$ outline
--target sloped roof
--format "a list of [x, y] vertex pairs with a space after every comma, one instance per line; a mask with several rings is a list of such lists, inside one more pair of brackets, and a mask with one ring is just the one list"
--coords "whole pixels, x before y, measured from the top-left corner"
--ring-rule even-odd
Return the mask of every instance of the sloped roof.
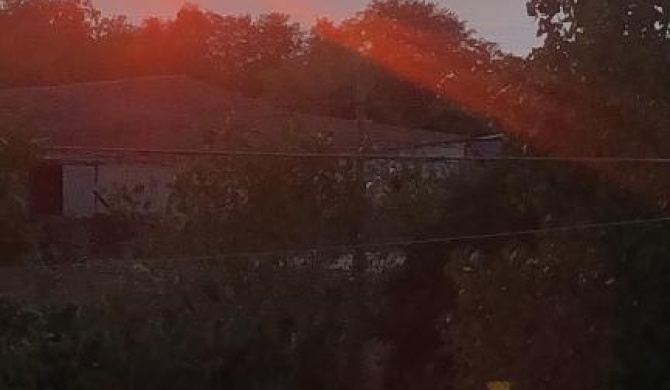
[[[202, 82], [183, 76], [163, 76], [49, 87], [36, 87], [0, 90], [0, 116], [25, 123], [34, 132], [31, 136], [45, 139], [48, 146], [71, 146], [101, 148], [202, 149], [213, 141], [218, 149], [270, 151], [293, 149], [318, 138], [329, 139], [332, 150], [347, 151], [356, 149], [360, 141], [355, 121], [290, 113], [257, 100], [230, 93]], [[459, 137], [434, 132], [367, 123], [364, 128], [371, 144], [378, 150], [396, 149], [429, 143], [447, 142]]]

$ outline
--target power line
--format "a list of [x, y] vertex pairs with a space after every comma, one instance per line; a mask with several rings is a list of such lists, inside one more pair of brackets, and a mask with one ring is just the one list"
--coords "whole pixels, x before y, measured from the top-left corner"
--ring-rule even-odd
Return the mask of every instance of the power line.
[[165, 261], [199, 261], [218, 260], [230, 258], [243, 258], [266, 257], [287, 256], [310, 253], [331, 252], [390, 247], [399, 247], [474, 241], [491, 240], [501, 238], [508, 238], [552, 234], [624, 227], [640, 227], [646, 225], [653, 225], [670, 222], [670, 216], [652, 219], [639, 219], [597, 223], [591, 223], [513, 231], [445, 237], [415, 240], [406, 240], [350, 245], [337, 245], [279, 251], [249, 252], [232, 253], [213, 256], [182, 257], [147, 259], [137, 259], [144, 262]]
[[670, 164], [670, 158], [613, 157], [571, 156], [497, 156], [493, 157], [477, 156], [453, 156], [404, 154], [391, 153], [327, 152], [329, 153], [311, 152], [254, 151], [181, 149], [152, 149], [130, 148], [98, 148], [76, 147], [46, 147], [46, 151], [63, 153], [110, 154], [128, 154], [155, 156], [210, 157], [258, 157], [296, 159], [327, 159], [350, 160], [386, 160], [432, 162], [562, 162], [597, 164], [654, 164], [661, 165]]

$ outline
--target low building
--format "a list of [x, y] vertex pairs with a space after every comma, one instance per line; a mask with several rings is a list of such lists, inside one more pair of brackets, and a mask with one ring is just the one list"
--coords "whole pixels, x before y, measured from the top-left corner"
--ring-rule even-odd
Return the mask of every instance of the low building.
[[218, 153], [358, 153], [362, 142], [366, 147], [366, 152], [459, 157], [471, 154], [496, 153], [501, 143], [499, 139], [471, 139], [460, 136], [415, 129], [365, 123], [362, 131], [355, 121], [291, 113], [261, 101], [226, 92], [210, 85], [182, 76], [164, 76], [59, 86], [0, 90], [0, 116], [9, 116], [11, 120], [24, 122], [32, 132], [31, 136], [45, 149], [44, 162], [33, 171], [31, 183], [35, 213], [80, 218], [105, 213], [113, 194], [140, 188], [145, 206], [156, 211], [164, 207], [169, 197], [169, 188], [180, 162], [201, 155], [214, 155]]

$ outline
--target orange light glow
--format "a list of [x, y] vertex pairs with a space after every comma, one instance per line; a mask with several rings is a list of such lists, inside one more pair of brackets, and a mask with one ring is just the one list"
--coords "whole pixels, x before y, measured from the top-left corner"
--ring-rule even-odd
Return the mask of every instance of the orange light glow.
[[[575, 100], [566, 101], [541, 91], [525, 89], [494, 70], [475, 72], [470, 69], [478, 64], [476, 52], [465, 50], [449, 50], [448, 45], [459, 45], [459, 40], [435, 34], [427, 30], [401, 24], [397, 21], [378, 16], [371, 20], [365, 20], [364, 27], [348, 24], [344, 29], [325, 24], [317, 31], [320, 36], [368, 58], [399, 76], [449, 101], [455, 102], [475, 115], [494, 119], [504, 132], [531, 145], [535, 151], [552, 156], [569, 157], [594, 155], [594, 145], [583, 145], [579, 137], [571, 137], [572, 128], [571, 115], [607, 123], [617, 121], [599, 106], [590, 103], [607, 98], [601, 92], [585, 91], [583, 86], [578, 86], [571, 92]], [[654, 202], [664, 198], [664, 192], [647, 177], [639, 177], [636, 173], [616, 165], [584, 164], [584, 168], [596, 171], [621, 188], [625, 188]], [[571, 89], [571, 82], [562, 83]], [[548, 73], [539, 77], [551, 77]]]
[[491, 94], [495, 86], [501, 84], [494, 74], [473, 74], [470, 69], [476, 60], [463, 51], [443, 50], [445, 45], [459, 45], [457, 41], [449, 42], [448, 37], [440, 36], [433, 33], [402, 25], [397, 22], [378, 17], [373, 20], [367, 21], [364, 29], [349, 31], [345, 34], [340, 29], [327, 27], [319, 30], [320, 36], [347, 48], [354, 52], [360, 52], [363, 47], [367, 57], [399, 76], [446, 99], [456, 102], [474, 113], [497, 119], [507, 131], [517, 134], [524, 134], [514, 117], [505, 108], [492, 104]]

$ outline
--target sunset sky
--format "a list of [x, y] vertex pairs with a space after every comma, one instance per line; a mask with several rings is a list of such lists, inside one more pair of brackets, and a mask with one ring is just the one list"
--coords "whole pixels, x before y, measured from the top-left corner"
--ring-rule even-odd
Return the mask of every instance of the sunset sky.
[[[519, 54], [526, 54], [537, 42], [533, 20], [525, 15], [525, 0], [438, 0], [444, 6], [453, 10], [483, 37], [500, 44], [503, 49]], [[309, 23], [319, 16], [324, 16], [335, 19], [346, 17], [363, 8], [368, 0], [199, 0], [194, 2], [200, 4], [203, 8], [222, 13], [256, 13], [271, 10], [277, 10], [294, 14], [299, 21]], [[147, 16], [172, 17], [185, 1], [179, 0], [94, 0], [94, 4], [106, 14], [125, 14], [135, 21]]]

